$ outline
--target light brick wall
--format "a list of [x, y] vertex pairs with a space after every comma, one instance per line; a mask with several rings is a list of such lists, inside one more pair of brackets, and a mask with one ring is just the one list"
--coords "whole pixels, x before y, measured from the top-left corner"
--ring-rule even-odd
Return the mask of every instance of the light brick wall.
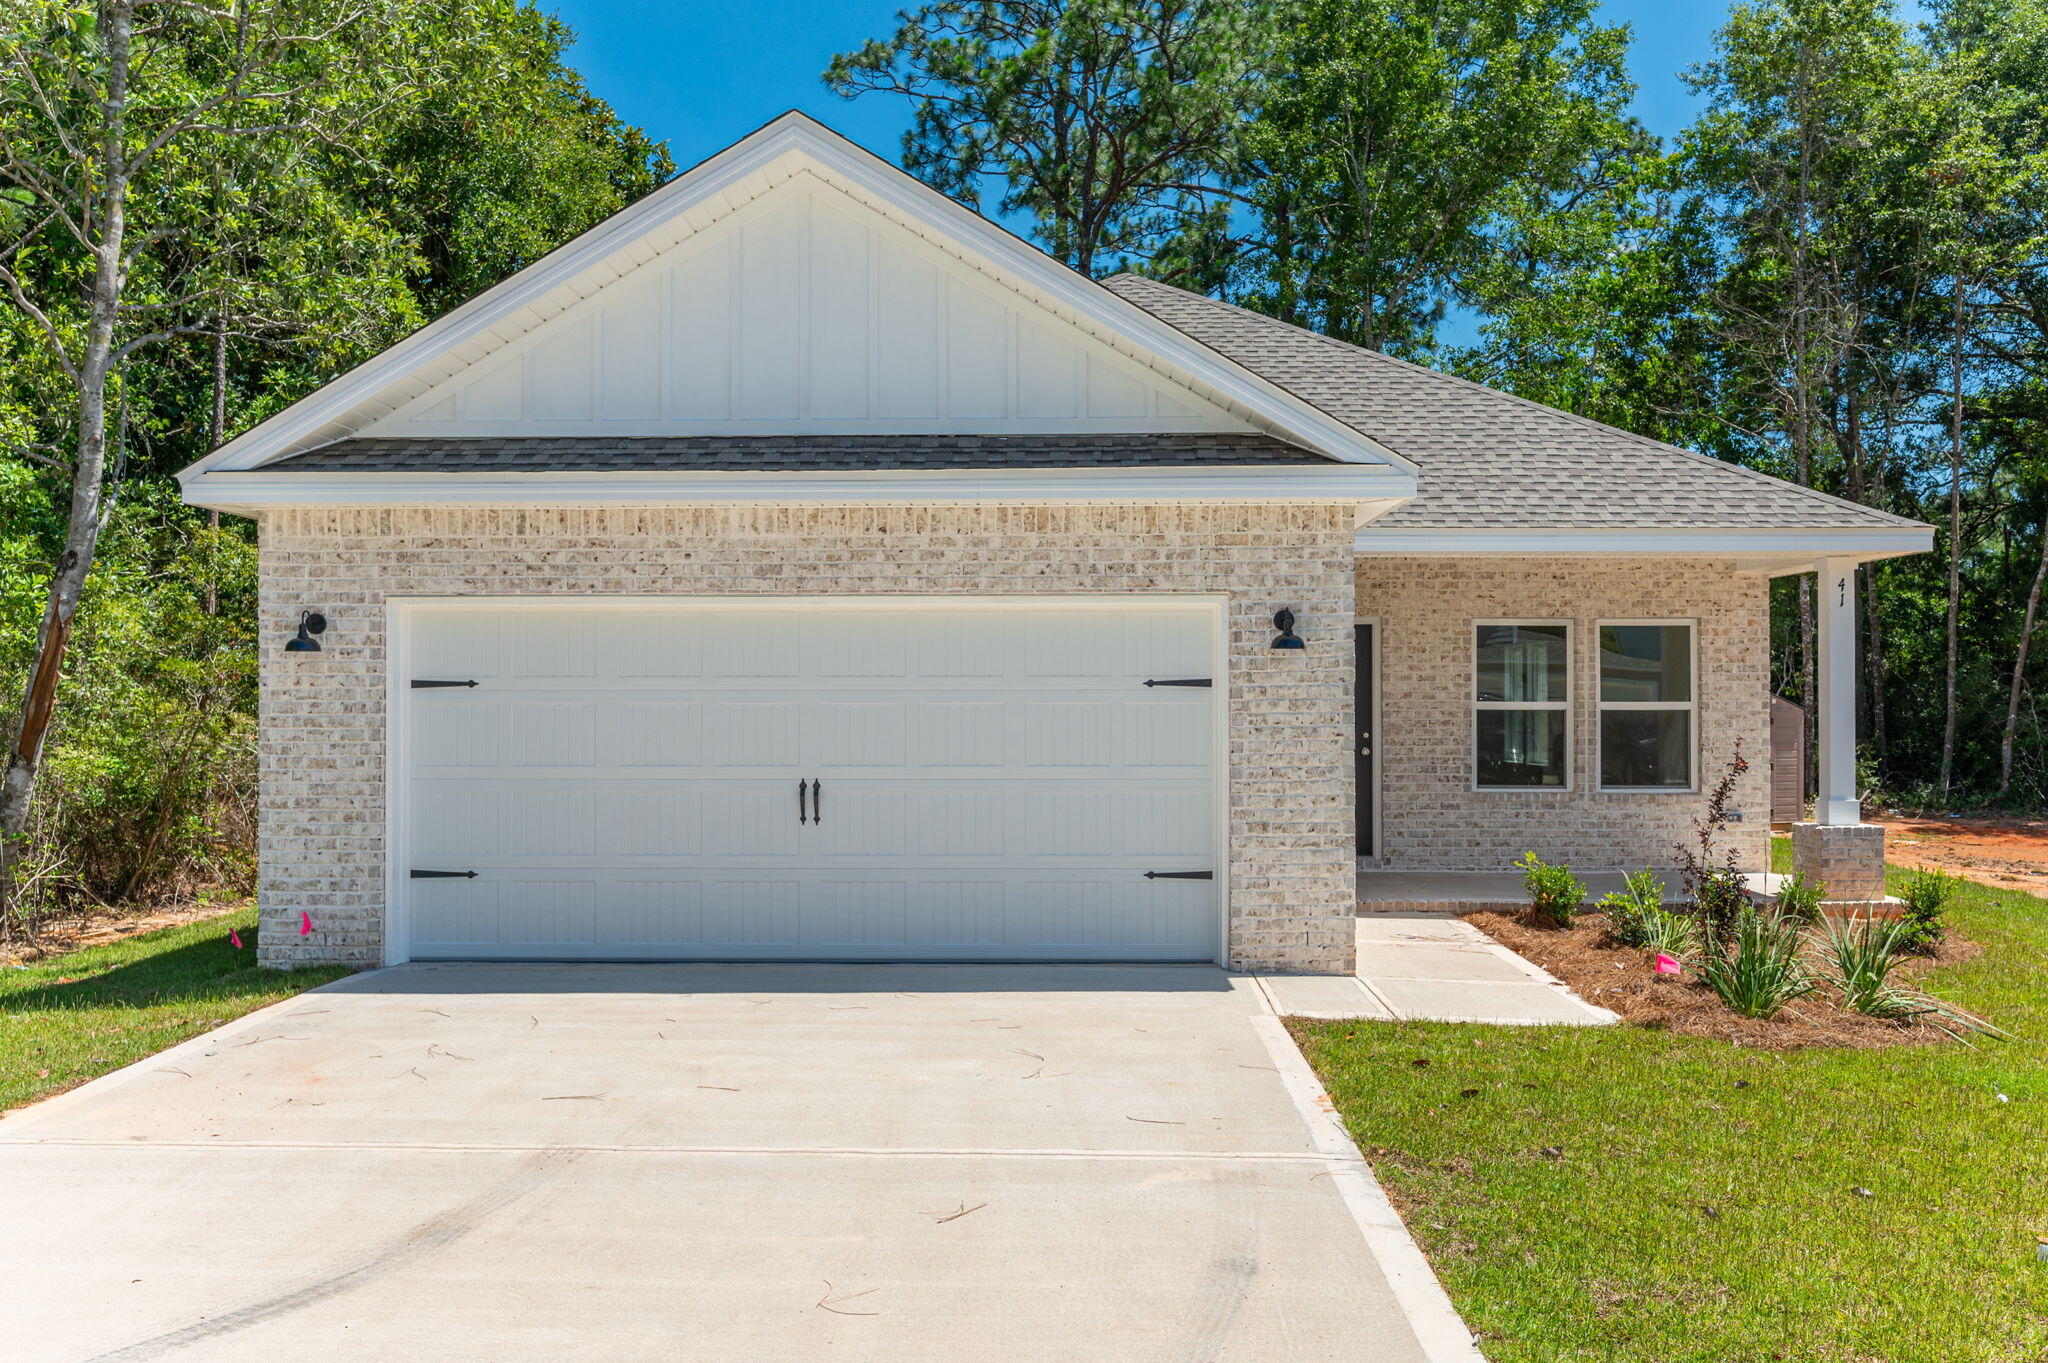
[[[1353, 954], [1351, 697], [1352, 535], [1350, 508], [1324, 506], [984, 508], [300, 508], [261, 517], [262, 705], [262, 959], [266, 965], [380, 961], [384, 948], [385, 599], [390, 596], [754, 593], [887, 594], [1224, 592], [1229, 594], [1231, 963], [1238, 968], [1348, 972]], [[302, 609], [322, 609], [330, 621], [320, 654], [283, 653]], [[1295, 609], [1306, 652], [1270, 651], [1271, 614], [1282, 605]], [[314, 933], [298, 936], [301, 911], [313, 919]]]
[[[1380, 619], [1383, 846], [1394, 869], [1503, 870], [1526, 851], [1588, 871], [1671, 866], [1675, 844], [1691, 838], [1691, 818], [1705, 803], [1701, 794], [1601, 794], [1597, 787], [1597, 619], [1692, 618], [1698, 620], [1699, 783], [1706, 788], [1719, 778], [1739, 739], [1751, 764], [1732, 804], [1746, 815], [1728, 838], [1748, 870], [1767, 866], [1769, 811], [1768, 583], [1761, 575], [1736, 572], [1730, 562], [1701, 560], [1433, 559], [1361, 556], [1357, 576], [1358, 614]], [[1573, 786], [1569, 792], [1473, 792], [1471, 622], [1491, 618], [1568, 619], [1574, 623]]]

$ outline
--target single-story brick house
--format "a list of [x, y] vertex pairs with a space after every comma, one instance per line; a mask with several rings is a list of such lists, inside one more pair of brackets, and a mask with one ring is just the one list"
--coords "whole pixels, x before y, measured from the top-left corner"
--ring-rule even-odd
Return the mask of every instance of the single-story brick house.
[[268, 964], [446, 958], [1208, 960], [1256, 970], [1347, 971], [1359, 869], [1500, 870], [1526, 849], [1586, 870], [1665, 862], [1738, 741], [1758, 764], [1739, 789], [1741, 855], [1763, 866], [1768, 803], [1767, 585], [1774, 575], [1818, 571], [1822, 612], [1821, 801], [1801, 846], [1856, 897], [1877, 853], [1853, 788], [1853, 565], [1928, 548], [1928, 528], [1332, 340], [1137, 276], [1092, 282], [805, 117], [789, 113], [184, 471], [187, 500], [256, 519], [261, 536], [261, 949]]

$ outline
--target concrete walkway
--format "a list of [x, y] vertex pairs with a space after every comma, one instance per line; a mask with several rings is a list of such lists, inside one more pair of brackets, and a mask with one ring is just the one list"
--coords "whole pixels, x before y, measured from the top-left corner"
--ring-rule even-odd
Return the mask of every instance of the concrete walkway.
[[1619, 1020], [1614, 1013], [1586, 1002], [1550, 975], [1459, 918], [1442, 914], [1377, 912], [1358, 918], [1357, 978], [1260, 976], [1273, 1009], [1284, 1014], [1324, 1018], [1461, 1021], [1519, 1025], [1607, 1025]]
[[83, 1360], [699, 1361], [988, 1360], [1430, 1363], [1477, 1358], [1467, 1333], [1253, 980], [1206, 967], [442, 966], [372, 971], [312, 992], [0, 1121], [0, 1281], [8, 1284], [4, 1355], [12, 1363]]

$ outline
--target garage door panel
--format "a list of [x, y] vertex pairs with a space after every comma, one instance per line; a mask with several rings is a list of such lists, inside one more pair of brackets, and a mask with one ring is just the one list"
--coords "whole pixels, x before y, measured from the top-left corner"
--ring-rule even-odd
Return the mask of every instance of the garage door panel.
[[706, 638], [700, 617], [676, 611], [611, 611], [596, 614], [598, 673], [631, 680], [694, 680], [704, 676]]
[[531, 948], [585, 948], [598, 945], [595, 931], [597, 886], [589, 879], [514, 879], [504, 882], [498, 899], [503, 920], [503, 946], [516, 950]]
[[1085, 700], [1027, 700], [1014, 707], [1015, 733], [1012, 750], [1021, 765], [1039, 771], [1060, 771], [1111, 766], [1117, 747], [1114, 721], [1119, 706], [1106, 698]]
[[863, 767], [902, 768], [909, 760], [909, 720], [912, 707], [904, 701], [878, 700], [824, 700], [803, 707], [801, 742], [804, 764], [813, 769]]
[[945, 700], [923, 700], [912, 705], [908, 719], [910, 761], [925, 770], [957, 772], [1003, 768], [1009, 745], [1007, 704], [1001, 700]]
[[[400, 880], [414, 955], [514, 958], [1206, 959], [1216, 950], [1217, 890], [1212, 881], [1144, 880], [1145, 870], [1216, 870], [1213, 715], [1221, 690], [1143, 688], [1146, 678], [1207, 675], [1213, 618], [1176, 609], [700, 609], [636, 604], [627, 609], [473, 608], [425, 613], [408, 631], [406, 674], [478, 679], [480, 687], [404, 692], [403, 866], [477, 871], [476, 880]], [[798, 780], [820, 781], [822, 822], [798, 821]]]
[[787, 612], [751, 612], [709, 611], [686, 616], [702, 636], [703, 675], [710, 681], [747, 681], [797, 678], [800, 674], [802, 622]]
[[803, 704], [793, 700], [722, 700], [709, 703], [705, 709], [706, 765], [713, 769], [743, 774], [774, 770], [794, 772], [802, 760]]
[[908, 852], [923, 859], [1000, 858], [1007, 852], [1009, 831], [1016, 823], [1010, 805], [1016, 791], [985, 786], [962, 789], [948, 783], [910, 792], [905, 803], [905, 822], [908, 833]]
[[602, 766], [627, 769], [660, 768], [695, 770], [707, 764], [704, 743], [704, 704], [693, 700], [619, 700], [597, 710], [598, 754]]
[[470, 954], [487, 948], [493, 952], [502, 945], [501, 936], [504, 924], [498, 888], [469, 881], [451, 880], [413, 883], [410, 887], [413, 951], [420, 954]]
[[503, 712], [499, 706], [491, 703], [464, 705], [447, 698], [447, 693], [428, 693], [436, 697], [433, 701], [416, 702], [413, 739], [414, 771], [423, 776], [453, 770], [489, 770], [505, 765]]
[[407, 791], [407, 803], [411, 810], [409, 847], [414, 866], [467, 870], [477, 860], [499, 857], [506, 848], [503, 809], [505, 790], [467, 782], [416, 778]]
[[502, 792], [498, 802], [502, 820], [501, 853], [542, 857], [591, 856], [595, 851], [595, 804], [598, 792], [590, 786], [541, 786], [518, 787]]
[[702, 881], [664, 879], [660, 880], [627, 880], [616, 883], [610, 896], [612, 911], [607, 917], [613, 943], [621, 947], [658, 949], [679, 944], [700, 944], [708, 940]]
[[1120, 706], [1115, 729], [1117, 759], [1123, 767], [1206, 774], [1211, 764], [1213, 717], [1210, 703], [1199, 700], [1177, 700], [1154, 704], [1127, 703]]
[[1023, 674], [1031, 678], [1077, 680], [1104, 679], [1126, 675], [1126, 635], [1131, 622], [1120, 613], [1075, 611], [1035, 613], [1025, 617], [1020, 633], [1024, 654]]
[[524, 700], [500, 702], [487, 699], [482, 703], [500, 711], [501, 747], [507, 766], [590, 769], [597, 767], [595, 702], [587, 700]]
[[1154, 869], [1188, 869], [1165, 864], [1161, 859], [1176, 858], [1203, 862], [1208, 856], [1213, 839], [1207, 821], [1208, 802], [1206, 790], [1148, 788], [1134, 798], [1118, 801], [1115, 819], [1115, 852], [1123, 857], [1154, 862]]
[[502, 614], [474, 612], [439, 614], [422, 622], [410, 642], [411, 670], [412, 676], [463, 679], [499, 678], [503, 673], [502, 654], [506, 639], [505, 618]]
[[704, 790], [633, 783], [610, 785], [596, 794], [597, 854], [607, 858], [697, 857], [703, 854], [706, 816]]
[[910, 792], [900, 789], [821, 782], [815, 798], [819, 821], [806, 838], [800, 833], [798, 840], [802, 853], [825, 857], [870, 860], [877, 858], [900, 859], [910, 852]]
[[1048, 791], [1026, 790], [1012, 802], [1020, 808], [1016, 851], [1026, 858], [1073, 859], [1098, 859], [1120, 853], [1124, 841], [1119, 834], [1123, 804], [1132, 797], [1127, 793], [1084, 788]]
[[803, 940], [826, 952], [844, 948], [900, 947], [913, 939], [908, 931], [907, 886], [902, 880], [827, 878], [812, 883], [806, 888]]
[[720, 786], [702, 803], [702, 845], [707, 856], [740, 858], [791, 857], [800, 851], [799, 836], [804, 827], [798, 824], [797, 796], [794, 781], [768, 789], [756, 783], [744, 787]]
[[596, 635], [598, 617], [588, 610], [573, 609], [530, 611], [517, 620], [499, 619], [501, 674], [509, 680], [549, 680], [592, 677], [597, 672]]

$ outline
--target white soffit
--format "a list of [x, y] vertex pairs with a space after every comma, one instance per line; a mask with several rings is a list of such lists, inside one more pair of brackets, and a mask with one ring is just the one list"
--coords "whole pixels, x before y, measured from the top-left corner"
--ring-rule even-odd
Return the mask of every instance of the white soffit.
[[1781, 575], [1812, 570], [1817, 557], [1848, 557], [1864, 561], [1923, 553], [1932, 549], [1932, 527], [1909, 525], [1898, 526], [1783, 528], [1648, 527], [1619, 529], [1537, 527], [1521, 530], [1375, 526], [1362, 522], [1354, 540], [1357, 553], [1368, 556], [1584, 556], [1705, 557], [1736, 560], [1739, 569]]
[[789, 113], [186, 469], [180, 479], [250, 469], [352, 435], [778, 434], [792, 432], [1266, 431], [1345, 462], [1413, 473], [1408, 461], [1191, 339], [802, 115]]

